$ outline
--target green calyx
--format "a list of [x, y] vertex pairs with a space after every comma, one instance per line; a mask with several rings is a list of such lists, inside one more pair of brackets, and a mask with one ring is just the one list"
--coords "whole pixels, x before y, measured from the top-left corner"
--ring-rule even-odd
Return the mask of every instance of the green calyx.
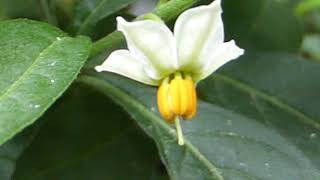
[[168, 2], [170, 0], [159, 0], [156, 7], [158, 7]]
[[146, 14], [141, 16], [136, 19], [139, 20], [150, 20], [162, 23], [164, 23], [162, 19], [160, 17], [153, 13], [148, 13]]

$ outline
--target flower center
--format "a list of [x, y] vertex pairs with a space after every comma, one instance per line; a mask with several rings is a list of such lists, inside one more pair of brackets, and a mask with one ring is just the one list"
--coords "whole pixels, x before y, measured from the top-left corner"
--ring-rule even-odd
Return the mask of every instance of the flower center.
[[182, 117], [184, 119], [190, 119], [196, 114], [197, 100], [196, 92], [194, 83], [191, 77], [187, 75], [183, 77], [180, 72], [176, 72], [172, 78], [168, 77], [163, 80], [162, 83], [158, 89], [157, 96], [158, 106], [160, 113], [166, 121], [170, 123], [174, 123], [174, 119], [178, 116]]

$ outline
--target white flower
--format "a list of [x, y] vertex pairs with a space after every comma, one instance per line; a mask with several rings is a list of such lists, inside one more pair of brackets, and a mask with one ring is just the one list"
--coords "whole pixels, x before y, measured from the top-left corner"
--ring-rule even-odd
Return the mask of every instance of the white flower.
[[195, 83], [205, 78], [229, 61], [238, 57], [245, 51], [236, 46], [235, 41], [224, 42], [224, 29], [221, 15], [222, 11], [221, 6], [221, 0], [216, 0], [209, 5], [193, 8], [186, 11], [179, 16], [175, 24], [173, 34], [168, 27], [162, 22], [150, 20], [144, 20], [132, 22], [127, 22], [121, 17], [117, 18], [118, 28], [125, 36], [129, 50], [124, 49], [114, 51], [106, 60], [103, 64], [95, 68], [98, 72], [107, 71], [116, 73], [149, 85], [159, 86], [157, 94], [158, 106], [160, 113], [165, 120], [170, 123], [175, 122], [177, 127], [178, 139], [180, 145], [184, 144], [179, 118], [190, 119], [195, 116], [197, 107], [197, 101]]
[[97, 72], [105, 71], [114, 72], [143, 83], [156, 86], [160, 85], [163, 79], [172, 74], [178, 71], [188, 73], [196, 83], [205, 78], [227, 62], [238, 57], [245, 52], [237, 46], [234, 41], [224, 42], [224, 30], [221, 15], [222, 11], [220, 3], [220, 0], [216, 0], [209, 5], [193, 8], [186, 11], [179, 16], [175, 24], [174, 33], [163, 23], [150, 20], [145, 20], [133, 22], [127, 22], [121, 17], [117, 18], [118, 25], [117, 29], [124, 34], [128, 45], [128, 50], [118, 50], [113, 52], [102, 65], [96, 67]]

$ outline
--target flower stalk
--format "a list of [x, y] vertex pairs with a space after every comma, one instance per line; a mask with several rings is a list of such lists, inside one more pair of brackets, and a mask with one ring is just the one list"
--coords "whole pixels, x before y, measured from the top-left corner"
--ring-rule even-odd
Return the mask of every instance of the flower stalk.
[[179, 116], [176, 116], [175, 120], [175, 124], [177, 133], [178, 144], [181, 146], [185, 145], [184, 144], [184, 139], [182, 130], [180, 122], [180, 120]]

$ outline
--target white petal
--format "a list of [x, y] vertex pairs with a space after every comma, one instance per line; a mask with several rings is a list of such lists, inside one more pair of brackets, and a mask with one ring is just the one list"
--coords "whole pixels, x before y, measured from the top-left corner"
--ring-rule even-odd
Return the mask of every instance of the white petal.
[[222, 20], [221, 15], [222, 11], [220, 3], [220, 0], [216, 0], [209, 5], [205, 6], [201, 6], [187, 10], [179, 16], [175, 24], [174, 33], [176, 40], [178, 51], [179, 66], [183, 69], [189, 70], [196, 66], [200, 54], [202, 50], [217, 46], [219, 44], [223, 43], [224, 39], [224, 29]]
[[177, 67], [177, 62], [176, 47], [174, 38], [172, 33], [163, 22], [157, 22], [150, 20], [145, 20], [133, 22], [126, 22], [123, 18], [119, 17], [117, 18], [118, 26], [118, 30], [123, 32], [127, 41], [128, 47], [131, 53], [133, 53], [135, 56], [150, 62], [162, 77], [167, 75], [173, 72]]
[[235, 44], [234, 40], [228, 42], [226, 42], [220, 45], [214, 50], [210, 52], [205, 52], [200, 55], [200, 60], [207, 63], [203, 64], [201, 69], [199, 69], [198, 74], [194, 77], [196, 81], [202, 80], [211, 74], [226, 63], [232, 60], [237, 58], [243, 54], [244, 54], [244, 50], [240, 48]]
[[153, 70], [144, 63], [144, 62], [137, 59], [133, 56], [132, 56], [128, 50], [118, 50], [111, 53], [111, 54], [105, 61], [102, 65], [98, 66], [95, 67], [95, 70], [99, 72], [106, 71], [116, 73], [127, 77], [146, 84], [151, 85], [158, 85], [158, 81], [151, 78], [149, 76], [145, 69], [148, 68], [148, 70]]

